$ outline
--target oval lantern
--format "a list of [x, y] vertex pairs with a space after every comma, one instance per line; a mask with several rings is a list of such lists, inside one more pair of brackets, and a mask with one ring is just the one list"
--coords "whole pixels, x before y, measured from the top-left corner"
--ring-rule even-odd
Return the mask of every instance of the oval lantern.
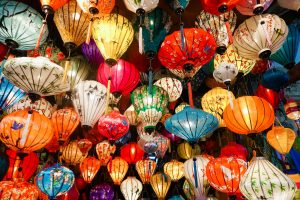
[[140, 160], [135, 164], [135, 168], [139, 175], [140, 179], [141, 179], [143, 184], [147, 184], [150, 183], [151, 178], [155, 171], [156, 167], [156, 162], [152, 160], [148, 159], [142, 159], [144, 160]]
[[114, 198], [114, 190], [112, 186], [110, 184], [106, 183], [100, 183], [92, 188], [90, 192], [90, 198], [91, 200], [95, 199], [100, 200], [113, 200]]
[[105, 166], [109, 161], [116, 150], [116, 146], [111, 144], [106, 140], [104, 140], [96, 145], [96, 152], [101, 163], [101, 165], [103, 165]]
[[261, 98], [254, 96], [245, 96], [237, 98], [233, 102], [233, 108], [227, 106], [223, 114], [224, 121], [228, 129], [238, 134], [242, 134], [259, 133], [265, 130], [270, 127], [273, 123], [275, 118], [274, 114], [274, 110], [270, 104], [265, 100]]
[[131, 142], [121, 147], [120, 151], [120, 155], [123, 159], [127, 161], [128, 164], [134, 164], [143, 158], [144, 154], [144, 151], [139, 146], [136, 142]]
[[110, 161], [107, 166], [108, 171], [115, 185], [120, 185], [126, 174], [128, 170], [128, 164], [125, 160], [120, 157], [116, 157]]
[[166, 77], [165, 77], [156, 81], [154, 84], [155, 85], [164, 89], [168, 94], [169, 98], [169, 102], [173, 102], [177, 100], [181, 95], [182, 91], [182, 85], [180, 81], [174, 78]]
[[72, 165], [76, 165], [80, 163], [84, 160], [87, 155], [83, 155], [83, 154], [79, 148], [78, 146], [78, 142], [79, 141], [76, 140], [72, 141], [67, 145], [62, 148], [62, 153], [61, 158], [68, 164]]
[[271, 89], [275, 91], [279, 92], [279, 90], [283, 88], [287, 85], [289, 80], [289, 76], [287, 72], [278, 68], [273, 67], [273, 68], [270, 69], [266, 71], [262, 74], [261, 80], [261, 84], [266, 88]]
[[43, 148], [46, 144], [50, 142], [53, 136], [53, 132], [51, 120], [35, 111], [27, 110], [22, 110], [11, 113], [3, 118], [0, 124], [0, 138], [3, 143], [12, 150], [19, 151], [23, 153], [27, 153], [31, 151], [35, 151]]
[[39, 195], [38, 194], [38, 188], [34, 185], [24, 181], [18, 180], [14, 181], [1, 181], [0, 184], [0, 192], [1, 190], [0, 198], [4, 200], [4, 199], [15, 200], [37, 200]]
[[104, 58], [102, 57], [101, 53], [96, 44], [94, 40], [92, 39], [91, 39], [89, 44], [85, 43], [84, 42], [81, 46], [81, 50], [83, 54], [90, 64], [94, 67], [98, 67], [100, 64], [104, 62]]
[[120, 186], [120, 189], [125, 199], [126, 200], [137, 200], [139, 197], [142, 191], [143, 187], [141, 182], [135, 177], [130, 176], [122, 182]]
[[205, 11], [215, 15], [219, 15], [228, 12], [233, 9], [240, 0], [200, 0], [201, 3], [203, 8]]
[[283, 127], [284, 126], [274, 126], [271, 130], [267, 132], [267, 140], [270, 145], [277, 151], [281, 154], [288, 154], [293, 145], [296, 138], [296, 134], [295, 133], [292, 129]]
[[220, 158], [221, 157], [232, 157], [241, 159], [245, 161], [247, 160], [248, 152], [248, 150], [243, 146], [234, 142], [229, 142], [228, 144], [221, 148]]
[[276, 15], [268, 14], [264, 14], [262, 15], [254, 16], [247, 19], [241, 24], [239, 26], [235, 31], [233, 39], [233, 44], [238, 54], [243, 57], [252, 60], [269, 59], [270, 55], [275, 53], [283, 44], [288, 34], [288, 28], [284, 20]]
[[279, 199], [277, 198], [288, 200], [292, 200], [295, 194], [296, 190], [296, 186], [292, 179], [291, 179], [277, 168], [270, 162], [266, 159], [262, 157], [256, 157], [252, 162], [248, 168], [246, 172], [242, 177], [239, 187], [241, 192], [246, 198], [250, 200], [261, 199]]
[[93, 157], [86, 157], [80, 164], [80, 168], [81, 174], [85, 181], [85, 182], [90, 183], [91, 183], [101, 166], [101, 162], [97, 159]]
[[261, 14], [269, 8], [273, 1], [274, 0], [259, 0], [261, 1], [253, 0], [244, 0], [242, 1], [238, 1], [240, 2], [236, 5], [236, 9], [243, 15], [247, 15], [250, 16], [255, 15], [259, 15]]
[[184, 142], [180, 144], [179, 144], [177, 148], [177, 152], [179, 157], [186, 160], [191, 158], [195, 156], [200, 154], [201, 152], [200, 146], [197, 144], [196, 144], [192, 147], [188, 142]]
[[278, 106], [280, 102], [280, 97], [279, 93], [273, 90], [266, 88], [260, 84], [259, 84], [255, 93], [255, 95], [259, 97], [264, 99], [270, 103], [275, 110]]
[[167, 175], [163, 173], [159, 172], [157, 173], [151, 177], [151, 181], [150, 181], [152, 188], [156, 194], [158, 200], [164, 200], [170, 187], [171, 183], [171, 178]]
[[171, 161], [164, 164], [164, 173], [170, 176], [171, 180], [175, 182], [176, 182], [184, 176], [184, 164], [182, 162], [175, 160], [171, 160]]

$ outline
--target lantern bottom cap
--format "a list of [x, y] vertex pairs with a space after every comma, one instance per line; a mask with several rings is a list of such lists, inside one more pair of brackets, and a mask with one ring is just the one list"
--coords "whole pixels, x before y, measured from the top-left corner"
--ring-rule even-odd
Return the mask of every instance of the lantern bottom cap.
[[19, 46], [19, 44], [15, 41], [11, 39], [6, 39], [5, 42], [9, 48], [14, 49], [18, 48]]
[[226, 46], [219, 46], [216, 48], [216, 52], [221, 55], [222, 55], [226, 52], [227, 48]]
[[269, 58], [272, 52], [271, 51], [269, 48], [264, 48], [260, 50], [259, 53], [259, 58], [263, 60], [265, 60]]
[[43, 5], [42, 7], [42, 11], [46, 14], [53, 14], [54, 12], [53, 8], [49, 5]]
[[263, 13], [264, 9], [263, 5], [261, 4], [256, 4], [253, 8], [253, 14], [258, 15]]

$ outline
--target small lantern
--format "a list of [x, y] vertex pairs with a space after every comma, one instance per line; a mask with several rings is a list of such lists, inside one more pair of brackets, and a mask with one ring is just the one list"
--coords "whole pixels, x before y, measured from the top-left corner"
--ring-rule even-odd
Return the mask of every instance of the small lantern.
[[137, 162], [135, 166], [138, 173], [144, 185], [145, 184], [150, 183], [151, 178], [154, 173], [154, 172], [156, 168], [156, 162], [152, 160], [148, 159], [144, 159]]
[[164, 200], [170, 187], [171, 183], [171, 178], [167, 175], [163, 173], [159, 172], [160, 173], [157, 173], [151, 177], [151, 181], [150, 182], [153, 189], [156, 194], [158, 200]]
[[270, 145], [281, 154], [288, 154], [293, 145], [296, 138], [296, 134], [295, 133], [292, 129], [288, 128], [284, 128], [283, 126], [274, 126], [267, 134], [267, 140]]
[[143, 187], [141, 182], [135, 177], [130, 176], [122, 182], [120, 186], [121, 191], [125, 199], [126, 200], [137, 200], [139, 197], [142, 191]]
[[171, 160], [171, 161], [164, 164], [164, 173], [168, 175], [169, 175], [172, 180], [172, 181], [176, 182], [184, 176], [184, 165], [183, 163], [176, 160]]
[[128, 162], [128, 164], [134, 164], [143, 158], [144, 154], [144, 152], [139, 146], [136, 142], [131, 142], [127, 144], [123, 145], [120, 151], [120, 156]]
[[105, 166], [109, 161], [116, 150], [116, 146], [111, 144], [106, 140], [104, 140], [96, 145], [96, 152], [98, 156], [98, 158], [101, 162], [101, 165]]
[[93, 157], [86, 157], [80, 164], [80, 168], [81, 174], [84, 179], [87, 183], [91, 183], [101, 166], [101, 162], [97, 159]]
[[115, 185], [120, 185], [128, 170], [128, 164], [125, 160], [120, 157], [116, 157], [108, 163], [107, 168], [110, 175]]

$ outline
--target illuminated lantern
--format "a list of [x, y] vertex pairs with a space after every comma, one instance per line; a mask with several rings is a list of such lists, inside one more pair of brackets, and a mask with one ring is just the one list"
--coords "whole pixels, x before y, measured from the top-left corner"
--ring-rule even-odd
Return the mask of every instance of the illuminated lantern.
[[182, 91], [182, 85], [180, 81], [174, 78], [166, 77], [164, 77], [155, 82], [154, 85], [155, 85], [164, 89], [168, 94], [169, 98], [169, 102], [173, 102], [177, 100], [181, 95]]
[[148, 137], [141, 138], [138, 140], [138, 144], [147, 154], [151, 154], [156, 152], [158, 150], [158, 146], [157, 142], [153, 141], [153, 137], [152, 136], [148, 136]]
[[73, 141], [72, 141], [67, 145], [62, 148], [62, 156], [61, 156], [64, 161], [68, 164], [72, 165], [76, 165], [80, 163], [85, 159], [86, 155], [84, 156], [78, 146], [78, 142], [79, 141], [75, 140]]
[[241, 0], [243, 1], [238, 1], [240, 2], [236, 5], [236, 9], [243, 15], [259, 15], [261, 14], [268, 9], [271, 4], [272, 4], [273, 0], [259, 0], [261, 1], [253, 0]]
[[242, 194], [246, 198], [250, 200], [261, 199], [279, 199], [277, 198], [288, 200], [292, 200], [295, 194], [296, 190], [296, 186], [292, 179], [291, 179], [277, 168], [273, 164], [263, 157], [256, 157], [251, 163], [246, 172], [242, 177], [240, 183], [239, 187]]
[[192, 200], [196, 198], [195, 195], [195, 194], [193, 190], [193, 186], [186, 178], [182, 187], [184, 193], [188, 200]]
[[254, 66], [251, 71], [252, 74], [260, 74], [264, 72], [268, 69], [269, 65], [269, 60], [257, 60], [255, 65]]
[[60, 8], [67, 3], [68, 3], [69, 0], [40, 0], [41, 6], [42, 4], [42, 9], [45, 14], [51, 14]]
[[300, 119], [300, 103], [299, 103], [292, 99], [290, 99], [285, 103], [284, 107], [286, 114], [286, 116], [290, 119], [291, 119], [295, 121], [299, 119]]
[[138, 171], [139, 176], [143, 183], [144, 184], [150, 183], [151, 178], [155, 171], [156, 167], [156, 162], [152, 160], [148, 159], [143, 159], [138, 161], [135, 166], [137, 173]]
[[0, 192], [1, 190], [0, 198], [4, 200], [4, 199], [15, 200], [37, 200], [38, 198], [38, 188], [34, 185], [24, 181], [17, 180], [15, 181], [1, 181], [0, 184]]
[[284, 20], [276, 15], [270, 14], [259, 15], [253, 16], [245, 20], [235, 31], [233, 39], [233, 44], [236, 49], [237, 53], [244, 58], [253, 60], [268, 59], [272, 53], [273, 54], [281, 47], [285, 40], [288, 34], [288, 28]]
[[10, 150], [6, 150], [6, 154], [8, 155], [9, 161], [9, 167], [5, 176], [2, 180], [13, 180], [17, 178], [22, 178], [26, 181], [28, 181], [38, 168], [39, 160], [38, 156], [34, 152], [30, 152], [26, 157], [22, 158], [18, 156], [16, 151]]
[[186, 160], [191, 158], [195, 156], [200, 154], [201, 152], [200, 146], [197, 144], [196, 144], [192, 147], [188, 142], [184, 142], [180, 144], [179, 144], [177, 148], [177, 152], [180, 158], [184, 159]]
[[70, 190], [74, 183], [75, 179], [74, 173], [69, 169], [66, 167], [62, 166], [59, 164], [55, 164], [55, 165], [45, 169], [39, 172], [36, 177], [36, 183], [38, 187], [43, 193], [47, 194], [50, 199], [56, 199], [56, 197], [61, 195], [64, 194]]
[[152, 90], [149, 94], [149, 90], [150, 90], [148, 86], [144, 85], [144, 86], [139, 87], [132, 92], [131, 96], [131, 100], [135, 109], [135, 110], [138, 114], [138, 116], [142, 121], [146, 132], [150, 133], [154, 130], [156, 125], [159, 121], [163, 114], [164, 110], [166, 107], [168, 103], [168, 96], [167, 92], [163, 89], [157, 86], [153, 85]]
[[280, 7], [292, 10], [297, 11], [299, 12], [300, 8], [300, 2], [297, 0], [278, 0], [278, 3]]
[[205, 199], [206, 190], [209, 184], [206, 176], [205, 171], [207, 165], [210, 160], [206, 157], [202, 156], [196, 156], [194, 157], [189, 159], [184, 162], [184, 175], [187, 180], [194, 186], [194, 191], [196, 198], [196, 199], [203, 200]]
[[124, 53], [127, 49], [131, 43], [133, 39], [134, 31], [131, 22], [123, 16], [116, 14], [112, 14], [108, 15], [102, 16], [94, 20], [92, 30], [92, 34], [95, 41], [101, 53], [104, 58], [106, 63], [111, 66], [115, 65], [119, 59]]
[[226, 50], [228, 45], [232, 43], [232, 34], [235, 28], [237, 18], [235, 13], [232, 11], [223, 14], [219, 16], [214, 15], [204, 11], [201, 11], [199, 15], [197, 16], [196, 21], [195, 23], [197, 28], [202, 28], [208, 32], [213, 36], [215, 40], [217, 45], [216, 52], [219, 54], [223, 54]]
[[106, 183], [102, 183], [100, 184], [95, 186], [91, 189], [90, 194], [90, 198], [91, 200], [95, 199], [100, 200], [113, 200], [114, 198], [114, 190], [112, 186], [110, 184]]
[[80, 192], [79, 194], [78, 188], [77, 190], [75, 183], [68, 192], [64, 194], [57, 197], [57, 200], [79, 200]]
[[81, 126], [85, 127], [89, 127], [90, 130], [97, 122], [104, 112], [105, 111], [106, 99], [106, 87], [103, 85], [95, 81], [89, 80], [85, 80], [87, 81], [82, 81], [78, 84], [76, 85], [73, 96], [72, 97], [73, 104], [75, 109], [79, 115], [80, 116]]
[[85, 43], [82, 44], [81, 47], [82, 52], [85, 57], [92, 66], [97, 67], [103, 62], [104, 62], [104, 60], [94, 40], [92, 39], [91, 39], [89, 44]]
[[92, 144], [93, 146], [92, 142], [87, 139], [83, 138], [85, 139], [80, 139], [77, 143], [78, 147], [82, 153], [84, 157], [85, 156], [86, 156], [91, 148], [92, 148]]
[[220, 158], [221, 157], [233, 157], [241, 159], [245, 161], [247, 160], [248, 153], [247, 149], [243, 146], [234, 142], [229, 142], [228, 144], [221, 148]]
[[120, 185], [128, 170], [128, 164], [125, 160], [120, 157], [116, 157], [110, 161], [107, 166], [108, 171], [115, 185]]
[[111, 144], [106, 140], [104, 140], [96, 145], [96, 152], [101, 163], [101, 165], [107, 165], [107, 164], [116, 150], [116, 146]]
[[44, 147], [47, 151], [51, 153], [55, 153], [56, 151], [60, 149], [60, 144], [59, 146], [58, 140], [55, 135], [54, 135], [49, 143]]
[[191, 108], [189, 107], [174, 115], [170, 118], [166, 120], [165, 124], [165, 128], [170, 132], [176, 135], [181, 138], [190, 142], [197, 142], [199, 139], [204, 137], [211, 133], [219, 127], [218, 119], [211, 114], [203, 111], [199, 109]]
[[246, 171], [247, 169], [247, 164], [244, 160], [232, 157], [222, 157], [220, 158], [216, 158], [212, 160], [207, 164], [206, 169], [206, 175], [209, 182], [212, 187], [221, 192], [225, 193], [230, 196], [233, 196], [241, 192], [239, 190], [239, 185], [241, 178]]
[[171, 184], [171, 178], [167, 175], [163, 173], [159, 172], [152, 176], [150, 181], [152, 188], [156, 194], [158, 200], [162, 200], [165, 199], [165, 195], [166, 196]]
[[235, 99], [234, 94], [231, 92], [226, 90], [219, 87], [216, 87], [205, 93], [201, 99], [201, 103], [202, 109], [206, 112], [210, 113], [216, 117], [218, 119], [220, 128], [221, 127], [225, 127], [226, 126], [222, 119], [223, 113], [227, 105], [234, 99]]
[[175, 108], [175, 113], [177, 113], [183, 110], [184, 108], [189, 107], [189, 104], [188, 104], [184, 102], [180, 104]]
[[70, 108], [63, 108], [65, 109], [60, 109], [54, 112], [52, 118], [52, 123], [55, 136], [58, 140], [58, 141], [63, 143], [64, 142], [67, 140], [74, 131], [80, 122], [78, 114], [72, 109]]
[[22, 152], [23, 153], [27, 153], [31, 151], [36, 151], [42, 148], [49, 142], [50, 142], [53, 136], [53, 133], [51, 120], [35, 111], [25, 110], [20, 110], [5, 116], [2, 120], [0, 124], [0, 138], [3, 143], [9, 148], [13, 150]]
[[130, 176], [122, 182], [120, 186], [121, 191], [125, 199], [126, 200], [137, 200], [139, 197], [142, 191], [143, 187], [141, 182], [135, 177]]
[[171, 180], [176, 182], [184, 176], [184, 165], [183, 163], [176, 160], [171, 160], [171, 161], [164, 164], [164, 173], [170, 176]]
[[228, 12], [233, 9], [240, 0], [200, 0], [201, 3], [203, 8], [205, 11], [215, 15], [219, 15]]
[[[235, 64], [225, 62], [221, 62], [218, 67], [214, 70], [213, 75], [214, 79], [218, 82], [216, 83], [221, 83], [225, 84], [225, 86], [229, 87], [234, 79], [235, 79], [238, 74], [238, 69]], [[217, 87], [219, 86], [221, 85], [217, 85]]]
[[293, 145], [296, 138], [296, 134], [295, 133], [292, 129], [288, 128], [284, 128], [283, 126], [274, 126], [267, 134], [267, 140], [270, 145], [277, 151], [281, 154], [288, 154]]
[[274, 110], [270, 104], [265, 100], [261, 98], [254, 96], [243, 96], [238, 98], [233, 101], [233, 108], [227, 106], [223, 114], [223, 118], [226, 125], [228, 129], [235, 133], [240, 134], [260, 133], [268, 128], [273, 124], [275, 116], [274, 115]]
[[153, 140], [156, 134], [156, 131], [154, 130], [151, 132], [146, 132], [146, 131], [143, 126], [142, 122], [141, 122], [137, 125], [136, 130], [137, 128], [137, 132], [139, 136], [139, 138], [147, 141]]
[[81, 174], [85, 181], [85, 182], [90, 183], [91, 183], [101, 166], [101, 162], [97, 159], [93, 157], [86, 157], [80, 164], [80, 168]]
[[120, 156], [127, 161], [128, 164], [134, 164], [138, 161], [142, 159], [144, 155], [144, 151], [139, 147], [137, 143], [133, 142], [131, 142], [127, 144], [123, 145], [120, 151]]
[[153, 142], [157, 144], [157, 150], [155, 152], [157, 157], [159, 158], [163, 158], [166, 152], [169, 148], [170, 144], [170, 140], [168, 138], [161, 135], [158, 135], [153, 138]]
[[261, 80], [261, 84], [266, 88], [274, 90], [279, 92], [279, 90], [283, 88], [287, 85], [289, 80], [289, 76], [287, 72], [278, 68], [277, 68], [274, 67], [269, 69], [262, 74]]
[[280, 98], [279, 93], [273, 90], [266, 88], [260, 84], [259, 85], [255, 93], [255, 95], [259, 97], [264, 99], [270, 103], [275, 110], [278, 106], [280, 102]]
[[124, 113], [124, 114], [128, 120], [130, 124], [130, 125], [134, 126], [137, 125], [139, 120], [137, 114], [134, 109], [133, 105], [132, 105], [128, 107]]

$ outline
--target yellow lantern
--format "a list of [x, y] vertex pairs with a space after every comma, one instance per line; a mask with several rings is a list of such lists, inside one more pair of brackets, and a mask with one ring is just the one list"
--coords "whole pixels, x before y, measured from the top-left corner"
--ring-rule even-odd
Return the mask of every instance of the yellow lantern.
[[188, 104], [184, 102], [180, 104], [175, 108], [175, 113], [177, 113], [183, 110], [184, 108], [189, 107], [189, 104]]
[[92, 35], [101, 53], [104, 58], [106, 63], [111, 66], [115, 65], [121, 56], [123, 55], [130, 45], [133, 39], [134, 34], [134, 30], [130, 21], [126, 18], [120, 15], [116, 14], [111, 14], [102, 16], [94, 20], [92, 27]]
[[141, 180], [142, 180], [143, 184], [145, 184], [149, 183], [152, 176], [153, 175], [156, 168], [156, 162], [152, 160], [148, 159], [145, 159], [138, 161], [135, 166]]
[[120, 185], [128, 170], [128, 164], [125, 160], [120, 157], [116, 157], [108, 163], [107, 168], [110, 175], [115, 185]]
[[78, 142], [79, 141], [75, 140], [73, 141], [72, 141], [66, 146], [62, 148], [62, 159], [68, 164], [72, 165], [76, 165], [80, 163], [84, 160], [87, 155], [84, 156], [81, 151], [79, 147], [78, 146]]
[[186, 160], [191, 158], [196, 155], [199, 155], [201, 153], [200, 146], [196, 144], [195, 144], [193, 148], [188, 142], [184, 142], [180, 144], [179, 144], [177, 148], [177, 152], [180, 158], [181, 157], [182, 159], [186, 159]]
[[165, 197], [168, 191], [171, 184], [171, 178], [167, 175], [163, 173], [159, 172], [157, 173], [151, 177], [151, 181], [150, 182], [153, 189], [157, 196], [158, 200], [162, 200], [166, 198]]
[[296, 134], [295, 133], [292, 129], [283, 127], [284, 126], [274, 126], [267, 134], [267, 140], [270, 145], [277, 151], [282, 154], [288, 154], [296, 138]]
[[227, 105], [235, 98], [234, 94], [230, 91], [217, 87], [212, 89], [205, 94], [204, 95], [201, 100], [202, 109], [207, 112], [212, 114], [218, 119], [220, 128], [221, 127], [226, 127], [222, 117], [223, 115], [223, 113]]
[[184, 165], [183, 163], [176, 160], [172, 160], [169, 162], [165, 163], [164, 168], [164, 173], [170, 176], [171, 180], [176, 182], [184, 176]]

